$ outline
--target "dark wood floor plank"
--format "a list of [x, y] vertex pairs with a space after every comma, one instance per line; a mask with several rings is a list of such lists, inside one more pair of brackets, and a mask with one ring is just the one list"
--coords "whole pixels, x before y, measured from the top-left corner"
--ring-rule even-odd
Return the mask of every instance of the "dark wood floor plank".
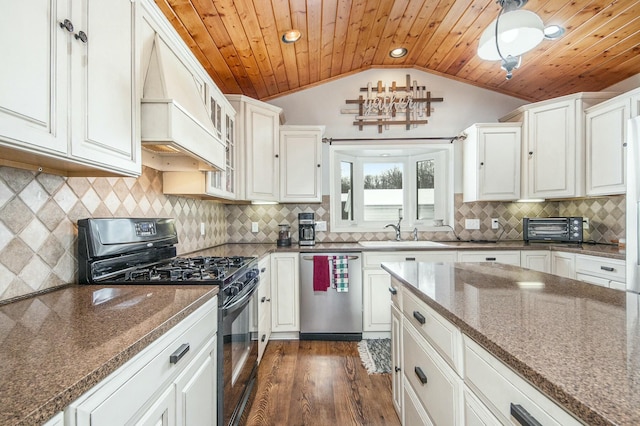
[[393, 408], [391, 393], [391, 378], [389, 374], [381, 374], [369, 375], [360, 361], [356, 342], [288, 341], [270, 341], [260, 365], [257, 394], [248, 416], [247, 426], [280, 425], [294, 426], [355, 425], [400, 425], [399, 420]]

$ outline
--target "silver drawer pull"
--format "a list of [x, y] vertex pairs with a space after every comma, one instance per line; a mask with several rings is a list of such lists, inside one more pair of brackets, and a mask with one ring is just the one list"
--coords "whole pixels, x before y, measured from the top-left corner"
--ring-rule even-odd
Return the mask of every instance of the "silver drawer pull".
[[427, 377], [420, 367], [416, 366], [414, 369], [414, 371], [418, 377], [420, 381], [423, 385], [426, 384], [427, 384]]
[[601, 266], [600, 269], [608, 272], [613, 272], [616, 270], [612, 267]]
[[534, 417], [529, 414], [527, 410], [520, 405], [511, 403], [510, 406], [510, 414], [520, 425], [525, 426], [542, 426]]
[[183, 344], [175, 351], [170, 355], [170, 362], [171, 364], [175, 364], [179, 362], [182, 357], [189, 351], [190, 347], [189, 343], [184, 343], [186, 344]]
[[413, 314], [414, 318], [421, 324], [424, 325], [426, 321], [426, 318], [418, 311], [414, 311]]

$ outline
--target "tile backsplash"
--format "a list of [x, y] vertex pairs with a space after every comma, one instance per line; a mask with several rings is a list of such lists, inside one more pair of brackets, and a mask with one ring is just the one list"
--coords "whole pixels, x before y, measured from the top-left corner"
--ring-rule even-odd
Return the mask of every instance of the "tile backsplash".
[[[162, 174], [144, 166], [140, 178], [69, 178], [0, 166], [0, 301], [77, 281], [76, 241], [77, 237], [77, 219], [90, 217], [175, 217], [179, 242], [178, 253], [186, 253], [227, 242], [227, 234], [224, 205], [214, 202], [166, 195], [162, 194]], [[205, 223], [205, 236], [200, 236], [200, 223]]]
[[[162, 194], [162, 174], [144, 166], [140, 178], [69, 178], [0, 166], [0, 301], [77, 281], [76, 239], [78, 219], [89, 217], [175, 217], [179, 242], [178, 253], [183, 254], [228, 242], [249, 243], [276, 243], [279, 223], [291, 223], [293, 242], [297, 241], [297, 217], [299, 212], [314, 212], [317, 220], [330, 221], [329, 196], [324, 196], [321, 204], [237, 205], [226, 205], [213, 201], [166, 195]], [[603, 242], [625, 237], [625, 197], [621, 196], [536, 203], [514, 203], [492, 202], [462, 203], [462, 194], [455, 194], [455, 231], [461, 239], [492, 239], [517, 240], [522, 238], [522, 218], [526, 216], [584, 216], [590, 219], [590, 230], [585, 232], [585, 238]], [[317, 232], [317, 240], [321, 242], [337, 242], [367, 240], [384, 240], [392, 237], [392, 232], [337, 233]], [[453, 232], [420, 232], [420, 239], [442, 241], [455, 239]], [[466, 218], [480, 218], [480, 230], [464, 230]], [[503, 229], [492, 230], [489, 222], [498, 217]], [[251, 233], [251, 222], [258, 222], [259, 232]], [[200, 223], [205, 224], [205, 236], [200, 235]], [[409, 232], [403, 232], [403, 238], [410, 238]]]

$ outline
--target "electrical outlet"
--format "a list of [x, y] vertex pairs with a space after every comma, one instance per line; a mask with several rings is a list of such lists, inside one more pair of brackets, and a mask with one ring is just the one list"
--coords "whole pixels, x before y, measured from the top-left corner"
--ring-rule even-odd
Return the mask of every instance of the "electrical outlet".
[[258, 222], [251, 222], [251, 231], [252, 233], [256, 233], [260, 231], [259, 230]]
[[205, 234], [205, 224], [206, 223], [202, 222], [200, 224], [200, 232], [201, 236], [204, 236]]
[[465, 229], [476, 230], [480, 229], [480, 220], [478, 219], [465, 219]]
[[499, 229], [500, 224], [499, 223], [499, 219], [497, 218], [492, 218], [491, 221], [491, 228], [494, 229]]
[[588, 218], [583, 218], [583, 230], [589, 230], [590, 223]]
[[315, 222], [315, 230], [319, 232], [326, 232], [327, 230], [327, 222], [325, 221], [319, 221]]

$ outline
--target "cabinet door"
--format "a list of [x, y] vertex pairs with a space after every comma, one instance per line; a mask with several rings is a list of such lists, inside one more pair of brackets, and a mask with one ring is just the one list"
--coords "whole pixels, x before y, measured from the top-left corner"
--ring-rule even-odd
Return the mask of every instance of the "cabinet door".
[[543, 272], [549, 273], [551, 270], [551, 259], [550, 252], [547, 250], [525, 251], [527, 250], [521, 252], [521, 267]]
[[322, 202], [322, 189], [321, 185], [322, 177], [322, 151], [321, 130], [281, 130], [280, 135], [280, 202]]
[[614, 103], [607, 103], [603, 106], [596, 106], [589, 109], [586, 113], [586, 195], [597, 195], [624, 194], [626, 190], [626, 133], [627, 121], [630, 117], [630, 104], [627, 97]]
[[554, 252], [552, 255], [552, 273], [556, 275], [564, 277], [573, 279], [576, 277], [575, 266], [575, 255], [567, 253]]
[[2, 54], [2, 65], [0, 69], [0, 140], [9, 145], [18, 145], [25, 148], [63, 153], [67, 153], [67, 98], [68, 62], [67, 45], [72, 34], [58, 25], [66, 19], [72, 20], [67, 1], [41, 0], [32, 1], [3, 1], [0, 22], [0, 50]]
[[259, 319], [258, 326], [258, 334], [259, 338], [258, 351], [258, 361], [260, 361], [263, 355], [271, 335], [271, 311], [272, 307], [271, 298], [271, 273], [270, 260], [269, 256], [265, 259], [260, 261], [259, 265], [260, 273], [260, 285], [258, 291], [258, 315]]
[[177, 426], [198, 425], [214, 425], [216, 421], [216, 380], [216, 338], [213, 338], [185, 370], [183, 374], [176, 380], [177, 406]]
[[478, 200], [516, 200], [520, 198], [520, 163], [521, 129], [517, 127], [512, 129], [479, 129], [479, 163], [475, 166], [479, 167]]
[[135, 174], [140, 174], [140, 146], [135, 128], [138, 112], [139, 97], [135, 93], [135, 69], [134, 11], [136, 3], [129, 0], [121, 0], [106, 2], [90, 2], [86, 0], [72, 3], [75, 33], [84, 32], [87, 38], [85, 43], [74, 37], [71, 43], [72, 60], [71, 67], [71, 152], [72, 156]]
[[582, 160], [578, 155], [576, 148], [576, 108], [574, 99], [530, 109], [526, 114], [528, 138], [527, 158], [528, 166], [528, 197], [542, 198], [580, 196], [577, 192], [576, 171], [576, 164]]
[[247, 180], [246, 195], [246, 200], [273, 201], [278, 201], [279, 177], [278, 114], [266, 108], [251, 104], [246, 104], [245, 119], [246, 169]]
[[403, 403], [402, 394], [403, 386], [402, 357], [402, 314], [399, 310], [392, 306], [391, 309], [391, 339], [392, 375], [392, 394], [394, 407], [399, 417], [402, 418], [402, 411]]
[[271, 278], [272, 314], [272, 332], [299, 332], [300, 328], [299, 321], [299, 268], [298, 253], [289, 253], [285, 254], [271, 254], [271, 267], [272, 271]]
[[363, 312], [364, 316], [363, 327], [363, 332], [386, 331], [391, 331], [391, 315], [390, 310], [391, 302], [391, 298], [389, 290], [390, 282], [390, 276], [386, 271], [377, 269], [375, 270], [367, 270], [365, 269], [363, 273]]
[[[153, 404], [150, 409], [146, 411], [140, 419], [134, 423], [137, 426], [172, 426], [176, 425], [176, 402], [175, 387], [171, 384]], [[111, 424], [107, 418], [106, 425]], [[91, 425], [95, 424], [92, 420]]]

